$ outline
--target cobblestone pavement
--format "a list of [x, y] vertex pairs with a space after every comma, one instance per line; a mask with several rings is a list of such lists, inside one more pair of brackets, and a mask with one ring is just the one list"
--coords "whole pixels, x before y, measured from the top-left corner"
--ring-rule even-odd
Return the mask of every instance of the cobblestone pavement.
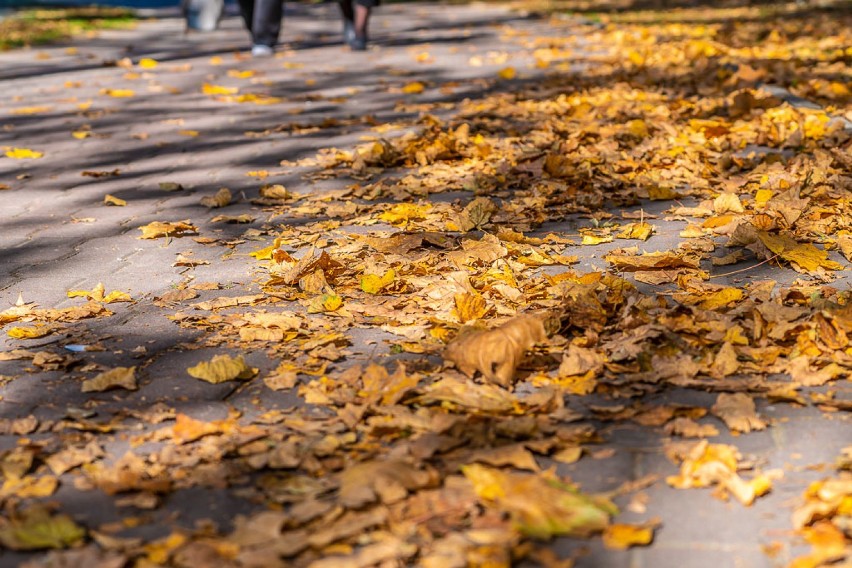
[[[109, 31], [70, 43], [0, 54], [0, 146], [25, 146], [45, 153], [41, 160], [0, 160], [0, 212], [0, 307], [12, 306], [20, 296], [43, 307], [63, 308], [80, 302], [66, 297], [68, 289], [92, 289], [98, 282], [128, 293], [138, 302], [111, 306], [115, 316], [71, 324], [64, 335], [26, 341], [23, 347], [33, 351], [69, 344], [100, 344], [105, 350], [76, 354], [85, 362], [110, 367], [135, 364], [143, 347], [146, 360], [138, 392], [100, 396], [97, 414], [102, 417], [164, 401], [199, 419], [223, 418], [230, 405], [255, 414], [300, 403], [294, 394], [253, 385], [241, 390], [185, 378], [183, 369], [211, 356], [213, 349], [182, 350], [200, 334], [177, 326], [149, 302], [193, 277], [195, 282], [218, 282], [244, 295], [258, 291], [256, 263], [247, 253], [269, 244], [258, 230], [272, 221], [249, 200], [257, 196], [259, 181], [246, 172], [267, 170], [269, 180], [298, 193], [335, 192], [352, 180], [306, 180], [304, 167], [281, 167], [281, 161], [312, 157], [323, 147], [351, 148], [371, 132], [361, 118], [370, 115], [378, 124], [416, 115], [416, 110], [398, 108], [398, 101], [425, 103], [476, 96], [505, 63], [487, 54], [519, 52], [521, 45], [505, 40], [505, 25], [519, 34], [546, 34], [549, 21], [485, 6], [390, 5], [381, 7], [374, 23], [374, 48], [354, 54], [341, 46], [335, 5], [289, 5], [284, 26], [285, 48], [275, 58], [251, 59], [246, 54], [246, 35], [236, 17], [227, 18], [218, 33], [184, 35], [182, 20], [167, 12], [128, 31]], [[566, 556], [584, 548], [578, 567], [764, 567], [785, 565], [796, 549], [791, 546], [790, 505], [822, 471], [809, 465], [831, 463], [852, 437], [848, 413], [826, 414], [812, 407], [765, 404], [758, 410], [774, 424], [770, 429], [733, 438], [723, 433], [716, 441], [735, 443], [742, 453], [769, 468], [781, 468], [787, 473], [772, 494], [749, 507], [712, 498], [709, 490], [680, 491], [658, 483], [647, 489], [647, 514], [624, 513], [623, 521], [659, 517], [664, 521], [653, 546], [616, 553], [595, 542], [559, 538], [552, 546]], [[671, 475], [676, 469], [661, 452], [662, 433], [630, 423], [608, 427], [598, 456], [559, 469], [589, 491], [608, 490], [648, 474]], [[0, 419], [35, 417], [53, 421], [89, 409], [90, 394], [80, 393], [79, 376], [58, 371], [26, 373], [29, 361], [0, 361]], [[163, 536], [174, 526], [192, 527], [197, 520], [212, 518], [226, 528], [235, 516], [258, 507], [221, 489], [194, 489], [178, 491], [128, 535]], [[81, 492], [68, 482], [51, 498], [78, 521], [92, 527], [116, 521], [133, 511], [100, 492]], [[192, 219], [202, 236], [235, 242], [228, 252], [186, 239], [140, 241], [138, 227], [154, 221]], [[227, 214], [250, 213], [258, 219], [250, 225], [217, 224], [198, 200], [224, 185], [243, 198]], [[254, 91], [283, 99], [278, 105], [222, 104], [202, 93], [202, 84], [251, 85]], [[378, 331], [363, 331], [349, 349], [348, 365], [371, 359], [387, 338]], [[331, 118], [341, 120], [337, 128], [246, 137], [289, 122], [314, 125]], [[648, 242], [649, 250], [674, 247], [682, 223], [660, 221], [658, 235]], [[429, 84], [458, 83], [450, 95], [434, 89], [415, 98], [399, 92], [401, 87], [414, 79]], [[715, 394], [686, 391], [666, 395], [680, 402], [710, 406]], [[121, 69], [122, 60], [157, 59], [157, 70]], [[248, 354], [249, 362], [267, 373], [275, 364], [262, 350]], [[516, 64], [523, 81], [535, 81], [541, 70], [527, 62]], [[120, 434], [104, 447], [112, 455], [121, 455], [130, 446]], [[194, 267], [174, 266], [177, 252], [211, 263]], [[0, 550], [0, 566], [14, 566], [27, 556]], [[0, 452], [19, 444], [19, 435], [0, 434]], [[125, 207], [103, 206], [106, 193], [128, 201]], [[108, 97], [109, 90], [134, 89], [133, 98]], [[14, 114], [16, 108], [49, 106], [38, 114]], [[23, 346], [3, 333], [3, 352]], [[599, 256], [583, 257], [581, 267], [601, 266]], [[467, 64], [477, 54], [486, 60], [479, 68]], [[165, 192], [161, 184], [179, 184], [183, 191]], [[238, 78], [236, 71], [256, 70], [254, 78]], [[201, 300], [224, 294], [202, 291]], [[776, 556], [765, 553], [780, 542]], [[81, 140], [70, 132], [87, 132]]]

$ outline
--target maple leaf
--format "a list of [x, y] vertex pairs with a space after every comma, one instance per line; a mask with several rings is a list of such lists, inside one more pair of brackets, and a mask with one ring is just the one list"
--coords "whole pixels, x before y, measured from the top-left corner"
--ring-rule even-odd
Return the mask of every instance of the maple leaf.
[[67, 515], [51, 515], [47, 510], [40, 506], [34, 506], [10, 518], [0, 518], [0, 541], [6, 547], [13, 550], [34, 550], [50, 548], [65, 548], [75, 545], [85, 537], [86, 531], [78, 525]]

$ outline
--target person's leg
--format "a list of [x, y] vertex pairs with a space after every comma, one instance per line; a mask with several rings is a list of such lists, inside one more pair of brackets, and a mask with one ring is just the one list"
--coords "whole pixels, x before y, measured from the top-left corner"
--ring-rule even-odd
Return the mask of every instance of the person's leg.
[[338, 3], [339, 4], [343, 21], [343, 37], [344, 43], [351, 45], [355, 38], [354, 21], [354, 12], [352, 2], [352, 0], [339, 0]]
[[254, 0], [254, 7], [251, 28], [253, 41], [255, 45], [261, 45], [273, 48], [277, 45], [281, 28], [281, 22], [283, 15], [283, 0]]
[[349, 43], [353, 50], [365, 50], [368, 37], [369, 20], [371, 13], [371, 9], [379, 4], [379, 0], [354, 0], [353, 21], [354, 33], [355, 39]]
[[254, 8], [254, 0], [239, 0], [240, 12], [247, 30], [251, 33], [252, 29], [253, 16]]

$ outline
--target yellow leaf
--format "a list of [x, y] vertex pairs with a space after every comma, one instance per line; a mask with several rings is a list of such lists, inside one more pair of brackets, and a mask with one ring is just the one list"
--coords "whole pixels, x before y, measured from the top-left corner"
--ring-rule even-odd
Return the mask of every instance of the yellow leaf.
[[247, 380], [257, 375], [258, 369], [249, 366], [244, 360], [242, 356], [233, 358], [226, 354], [214, 356], [209, 362], [201, 362], [197, 365], [187, 369], [188, 374], [193, 377], [214, 384], [220, 383], [232, 380]]
[[281, 102], [281, 98], [261, 94], [247, 93], [234, 97], [233, 101], [240, 103], [252, 103], [261, 105], [270, 104], [275, 104]]
[[215, 85], [204, 83], [202, 87], [202, 93], [208, 95], [232, 95], [238, 93], [239, 89], [236, 87], [227, 87]]
[[139, 67], [146, 69], [152, 69], [157, 67], [159, 63], [155, 60], [151, 58], [141, 58], [138, 63]]
[[232, 198], [231, 191], [227, 188], [223, 187], [218, 190], [216, 194], [212, 196], [205, 196], [200, 201], [201, 204], [209, 208], [219, 208], [227, 206], [231, 202]]
[[431, 204], [425, 204], [421, 205], [410, 203], [401, 203], [393, 206], [390, 209], [379, 215], [379, 219], [394, 225], [404, 224], [411, 220], [424, 218], [431, 208]]
[[613, 242], [613, 236], [609, 235], [603, 236], [596, 236], [588, 234], [584, 234], [582, 240], [581, 244], [586, 245], [597, 245], [601, 244]]
[[0, 522], [0, 544], [12, 550], [36, 550], [48, 548], [60, 549], [69, 547], [83, 540], [87, 532], [75, 523], [69, 516], [61, 514], [53, 516], [45, 509], [39, 506], [34, 506], [19, 515], [11, 516], [5, 516]]
[[93, 378], [84, 381], [82, 387], [82, 392], [102, 392], [110, 389], [119, 388], [133, 391], [138, 388], [135, 375], [135, 366], [131, 367], [117, 367], [101, 373]]
[[649, 135], [649, 131], [647, 125], [643, 120], [639, 119], [635, 119], [627, 122], [627, 127], [632, 135], [638, 138], [645, 138]]
[[269, 172], [266, 170], [252, 170], [254, 171], [250, 171], [246, 172], [246, 176], [253, 177], [260, 179], [264, 179], [269, 176]]
[[84, 139], [89, 137], [92, 135], [91, 131], [72, 131], [71, 133], [72, 137], [76, 138], [77, 139]]
[[227, 71], [227, 75], [231, 77], [243, 79], [250, 78], [256, 75], [256, 71], [252, 70], [241, 70], [231, 69]]
[[462, 473], [471, 483], [478, 497], [488, 505], [509, 514], [513, 524], [521, 533], [535, 538], [546, 539], [559, 535], [585, 537], [603, 530], [608, 526], [610, 516], [617, 512], [616, 507], [604, 498], [588, 496], [571, 486], [544, 474], [514, 473], [478, 464], [470, 464], [462, 467]]
[[164, 237], [179, 237], [197, 233], [197, 228], [188, 222], [188, 220], [173, 222], [153, 222], [139, 228], [142, 232], [141, 239], [152, 239]]
[[653, 232], [654, 227], [648, 223], [642, 222], [637, 223], [631, 223], [624, 226], [621, 232], [617, 234], [617, 237], [623, 239], [629, 239], [648, 240]]
[[843, 265], [828, 259], [828, 252], [818, 249], [810, 243], [798, 243], [793, 239], [785, 235], [773, 235], [763, 231], [758, 231], [758, 237], [771, 252], [790, 262], [793, 268], [799, 272], [808, 273], [824, 268], [832, 270], [843, 270]]
[[168, 536], [145, 545], [144, 549], [147, 554], [147, 560], [156, 565], [165, 565], [174, 551], [184, 545], [187, 541], [186, 535], [175, 532]]
[[393, 269], [389, 269], [381, 276], [374, 274], [364, 274], [361, 279], [361, 289], [368, 294], [378, 294], [383, 289], [393, 283], [395, 276], [395, 272]]
[[342, 299], [336, 294], [324, 294], [322, 297], [322, 306], [325, 311], [335, 311], [339, 309], [342, 305]]
[[489, 309], [485, 299], [480, 295], [467, 292], [454, 295], [455, 308], [454, 312], [461, 323], [465, 323], [482, 318], [487, 313]]
[[46, 336], [55, 331], [55, 328], [45, 325], [37, 325], [33, 327], [14, 327], [8, 330], [7, 335], [15, 339], [34, 339]]
[[17, 479], [11, 478], [7, 478], [0, 489], [0, 498], [16, 497], [21, 499], [30, 498], [42, 498], [50, 496], [54, 494], [59, 484], [58, 479], [53, 476], [48, 475], [40, 477], [27, 476]]
[[117, 98], [126, 98], [135, 96], [135, 92], [130, 89], [103, 89], [99, 92], [106, 95]]
[[224, 64], [223, 63], [223, 59], [219, 56], [214, 56], [209, 59], [209, 64], [212, 65], [216, 66]]
[[190, 137], [196, 137], [200, 135], [199, 131], [195, 130], [179, 130], [178, 133], [180, 135]]
[[126, 206], [127, 204], [126, 200], [121, 199], [114, 196], [110, 194], [106, 194], [104, 198], [104, 205], [121, 206]]
[[418, 94], [423, 92], [425, 88], [424, 84], [420, 82], [414, 81], [416, 82], [411, 82], [407, 84], [402, 87], [402, 92], [408, 94]]
[[761, 189], [756, 192], [755, 197], [755, 205], [764, 205], [772, 198], [773, 194], [772, 190], [765, 189]]
[[23, 107], [13, 110], [12, 113], [14, 115], [29, 115], [45, 113], [50, 111], [53, 107], [45, 106], [32, 106], [28, 107]]
[[507, 80], [511, 80], [515, 78], [517, 74], [515, 67], [507, 67], [498, 71], [498, 76], [502, 79]]
[[43, 152], [35, 151], [30, 149], [24, 148], [12, 148], [5, 152], [6, 156], [13, 159], [37, 159], [43, 157]]
[[642, 546], [650, 544], [652, 542], [654, 534], [653, 528], [649, 526], [622, 524], [612, 524], [604, 529], [602, 537], [604, 546], [611, 549], [622, 550], [626, 549], [632, 546]]
[[744, 208], [738, 196], [733, 193], [723, 193], [714, 199], [714, 210], [717, 215], [721, 215], [729, 212], [736, 213], [744, 213]]

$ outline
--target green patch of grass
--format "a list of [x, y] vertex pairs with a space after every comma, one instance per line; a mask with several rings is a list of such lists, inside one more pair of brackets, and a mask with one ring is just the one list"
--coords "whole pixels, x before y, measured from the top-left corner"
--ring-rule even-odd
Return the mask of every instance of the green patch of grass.
[[54, 9], [42, 9], [22, 11], [0, 22], [0, 50], [6, 50], [52, 42], [103, 29], [118, 29], [129, 28], [135, 25], [136, 17], [132, 11], [118, 8], [107, 8], [88, 7], [84, 8]]

